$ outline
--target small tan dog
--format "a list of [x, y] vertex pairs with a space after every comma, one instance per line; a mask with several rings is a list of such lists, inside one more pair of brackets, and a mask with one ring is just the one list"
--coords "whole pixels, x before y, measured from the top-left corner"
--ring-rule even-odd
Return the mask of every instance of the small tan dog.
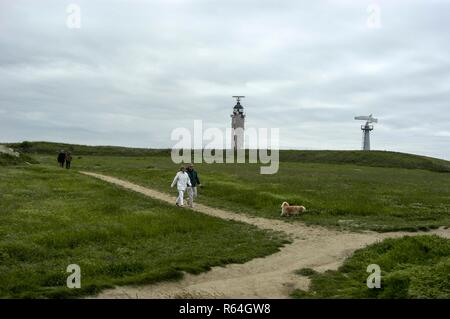
[[281, 216], [291, 216], [300, 214], [305, 212], [306, 210], [307, 209], [303, 206], [290, 206], [289, 203], [285, 202], [283, 202], [281, 206]]

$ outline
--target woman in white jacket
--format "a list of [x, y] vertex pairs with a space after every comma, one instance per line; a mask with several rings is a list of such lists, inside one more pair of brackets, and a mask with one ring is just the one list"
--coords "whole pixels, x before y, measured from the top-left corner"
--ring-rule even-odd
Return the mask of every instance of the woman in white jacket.
[[171, 185], [172, 189], [177, 184], [178, 196], [176, 201], [176, 205], [181, 207], [185, 204], [184, 203], [183, 199], [184, 195], [185, 190], [186, 192], [187, 186], [191, 186], [191, 184], [189, 176], [186, 172], [185, 168], [181, 167], [179, 172], [176, 175]]

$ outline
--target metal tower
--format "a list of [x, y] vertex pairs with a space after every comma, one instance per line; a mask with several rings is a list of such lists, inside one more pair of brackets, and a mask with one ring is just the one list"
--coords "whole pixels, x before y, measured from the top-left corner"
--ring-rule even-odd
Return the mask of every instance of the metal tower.
[[246, 96], [233, 96], [233, 98], [236, 98], [237, 102], [233, 109], [233, 114], [231, 115], [232, 121], [232, 149], [236, 150], [244, 148], [244, 136], [245, 118], [244, 109], [240, 103], [240, 99]]
[[370, 132], [374, 129], [373, 125], [369, 125], [372, 123], [378, 123], [378, 119], [374, 118], [373, 117], [371, 113], [369, 116], [359, 116], [355, 117], [355, 120], [362, 120], [366, 121], [365, 125], [361, 125], [361, 129], [363, 132], [362, 150], [366, 151], [370, 151], [371, 147], [370, 146]]

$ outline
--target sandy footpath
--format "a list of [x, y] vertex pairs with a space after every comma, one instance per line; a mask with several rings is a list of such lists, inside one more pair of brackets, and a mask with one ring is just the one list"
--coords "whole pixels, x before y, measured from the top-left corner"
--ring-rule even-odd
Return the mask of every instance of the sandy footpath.
[[[123, 286], [103, 291], [96, 298], [288, 298], [291, 291], [296, 288], [307, 289], [309, 282], [307, 278], [294, 274], [295, 270], [306, 267], [321, 271], [337, 268], [345, 258], [351, 255], [355, 250], [386, 238], [420, 234], [401, 232], [386, 233], [366, 232], [358, 233], [343, 231], [331, 230], [317, 226], [306, 226], [299, 222], [291, 223], [239, 214], [198, 204], [196, 204], [194, 210], [209, 215], [224, 219], [238, 221], [254, 225], [262, 229], [268, 229], [285, 232], [293, 238], [293, 242], [281, 248], [279, 252], [262, 258], [257, 258], [243, 264], [230, 264], [224, 267], [214, 267], [210, 271], [197, 275], [186, 274], [182, 280], [177, 282], [164, 282], [150, 285], [134, 286]], [[90, 172], [79, 172], [81, 173], [172, 204], [176, 203], [174, 197], [158, 191], [134, 184], [117, 178]], [[428, 233], [450, 238], [450, 229], [439, 229]]]

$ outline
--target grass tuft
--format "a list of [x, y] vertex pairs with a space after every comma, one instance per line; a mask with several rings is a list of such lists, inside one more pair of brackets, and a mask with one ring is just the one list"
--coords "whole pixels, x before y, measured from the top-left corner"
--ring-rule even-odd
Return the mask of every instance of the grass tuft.
[[310, 268], [303, 268], [296, 271], [294, 272], [297, 274], [303, 276], [309, 277], [318, 273], [314, 270]]
[[[359, 250], [346, 260], [339, 270], [313, 274], [309, 291], [295, 290], [291, 297], [298, 298], [365, 298], [398, 299], [433, 298], [446, 299], [450, 298], [450, 239], [434, 236], [424, 235], [420, 236], [407, 236], [396, 239], [388, 239]], [[381, 289], [369, 289], [366, 284], [367, 278], [370, 274], [366, 271], [369, 264], [378, 264], [381, 269]]]

